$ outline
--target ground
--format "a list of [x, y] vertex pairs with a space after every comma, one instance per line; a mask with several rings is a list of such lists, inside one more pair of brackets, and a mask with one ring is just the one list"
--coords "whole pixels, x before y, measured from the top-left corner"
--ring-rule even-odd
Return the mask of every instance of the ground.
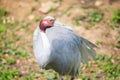
[[0, 76], [0, 80], [49, 80], [53, 80], [58, 78], [58, 74], [52, 70], [41, 70], [37, 63], [36, 62], [33, 51], [32, 45], [32, 41], [33, 33], [35, 29], [38, 25], [41, 18], [48, 15], [54, 16], [57, 19], [63, 23], [68, 25], [72, 27], [75, 33], [80, 35], [81, 36], [98, 45], [99, 49], [96, 50], [97, 54], [97, 59], [94, 61], [90, 61], [88, 64], [82, 65], [80, 74], [76, 77], [76, 80], [119, 80], [120, 78], [120, 24], [120, 1], [118, 0], [91, 0], [93, 1], [85, 0], [68, 0], [70, 1], [62, 0], [10, 0], [12, 1], [4, 0], [0, 0], [0, 18], [1, 16], [0, 23], [0, 55], [0, 71], [1, 69]]

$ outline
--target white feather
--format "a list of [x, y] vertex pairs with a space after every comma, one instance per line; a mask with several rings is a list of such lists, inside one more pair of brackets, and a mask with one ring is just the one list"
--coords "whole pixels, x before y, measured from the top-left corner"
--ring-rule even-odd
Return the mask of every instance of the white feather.
[[[39, 26], [35, 31], [34, 34], [33, 41], [34, 43], [33, 44], [35, 56], [37, 60], [37, 61], [39, 64], [39, 65], [44, 67], [45, 66], [46, 66], [49, 61], [51, 51], [50, 46], [49, 40], [48, 39], [45, 33], [44, 32], [40, 32]], [[42, 46], [41, 47], [41, 45], [42, 45]]]

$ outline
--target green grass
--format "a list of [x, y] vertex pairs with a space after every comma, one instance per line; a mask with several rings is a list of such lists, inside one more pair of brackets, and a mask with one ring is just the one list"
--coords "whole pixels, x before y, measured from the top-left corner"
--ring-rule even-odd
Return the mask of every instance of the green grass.
[[6, 16], [7, 12], [8, 11], [4, 8], [0, 8], [0, 17], [5, 16]]
[[34, 19], [35, 23], [36, 22], [40, 20], [40, 17], [39, 16], [35, 16]]
[[117, 58], [120, 59], [120, 58], [118, 58], [117, 56], [112, 59], [116, 61], [116, 63], [116, 64], [111, 61], [111, 57], [110, 59], [107, 55], [101, 54], [103, 55], [98, 55], [97, 60], [97, 61], [101, 63], [97, 64], [99, 65], [102, 70], [102, 71], [106, 76], [106, 78], [112, 78], [110, 79], [114, 78], [114, 80], [117, 79], [115, 78], [120, 76], [119, 72], [120, 74], [120, 66], [118, 62], [116, 60]]
[[4, 24], [0, 24], [0, 32], [4, 32], [2, 33], [6, 32], [7, 29], [5, 25]]
[[35, 11], [35, 7], [31, 7], [30, 12], [31, 13]]
[[81, 71], [79, 74], [79, 77], [83, 80], [89, 80], [90, 78], [82, 73]]
[[87, 29], [89, 29], [90, 26], [94, 26], [92, 25], [96, 23], [94, 22], [100, 22], [103, 18], [103, 13], [98, 10], [94, 9], [95, 10], [90, 10], [85, 12], [85, 15], [81, 16], [83, 15], [79, 16], [77, 16], [72, 19], [74, 20], [72, 20], [75, 25], [80, 25], [80, 21], [83, 21], [84, 23], [84, 27]]
[[103, 17], [103, 13], [102, 13], [98, 10], [92, 10], [88, 12], [87, 11], [87, 16], [86, 17], [88, 22], [96, 22], [101, 21]]
[[[14, 45], [14, 42], [19, 40], [20, 38], [19, 36], [15, 34], [15, 31], [17, 27], [15, 26], [18, 25], [18, 21], [16, 24], [16, 20], [14, 23], [13, 20], [11, 18], [6, 16], [7, 12], [5, 8], [0, 8], [0, 18], [1, 16], [0, 21], [0, 80], [18, 80], [20, 78], [19, 74], [20, 75], [19, 71], [16, 66], [12, 67], [12, 66], [16, 64], [16, 60], [22, 58], [20, 59], [25, 58], [26, 58], [30, 55], [28, 55], [28, 51], [27, 53], [24, 49], [19, 48], [15, 43]], [[27, 75], [24, 75], [22, 77], [26, 77], [24, 76], [28, 77], [27, 78], [23, 80], [33, 80], [34, 78], [34, 72], [29, 72], [31, 73], [26, 76]], [[5, 23], [2, 21], [6, 21]], [[9, 29], [9, 34], [8, 32]]]
[[[83, 71], [82, 73], [82, 70], [79, 74], [79, 78], [81, 78], [83, 80], [117, 80], [119, 78], [120, 74], [119, 75], [120, 71], [120, 67], [119, 62], [120, 58], [117, 56], [111, 57], [113, 58], [106, 56], [108, 55], [102, 54], [99, 55], [98, 54], [95, 63], [94, 61], [90, 62], [87, 64], [82, 65], [82, 67], [84, 67], [85, 72]], [[110, 60], [113, 59], [115, 61], [117, 62], [115, 63], [114, 63]], [[99, 76], [103, 75], [106, 77], [103, 78]], [[97, 67], [95, 67], [91, 66], [93, 65]], [[100, 72], [98, 75], [97, 73], [100, 71]], [[89, 74], [93, 76], [86, 75]]]
[[61, 3], [63, 1], [61, 0], [51, 0], [56, 3]]
[[13, 69], [5, 68], [0, 72], [0, 80], [19, 80], [17, 79], [22, 80], [34, 80], [35, 76], [35, 73], [32, 71], [28, 73], [30, 74], [25, 75], [20, 77], [19, 74], [20, 74], [18, 69], [14, 68]]
[[117, 34], [116, 38], [117, 44], [116, 42], [115, 46], [120, 49], [120, 29], [119, 27], [117, 31], [118, 35]]
[[109, 22], [110, 25], [114, 28], [114, 27], [118, 27], [119, 26], [120, 28], [119, 24], [120, 26], [119, 22], [120, 24], [120, 9], [115, 9], [117, 10], [113, 10], [112, 13], [111, 18]]
[[16, 68], [11, 69], [7, 68], [4, 68], [4, 69], [0, 71], [0, 80], [16, 80], [17, 79], [16, 75], [17, 77], [19, 72]]
[[25, 75], [20, 78], [20, 80], [34, 80], [35, 76], [35, 74], [32, 70], [31, 72], [28, 73], [30, 74]]
[[75, 25], [79, 25], [80, 23], [78, 22], [82, 19], [81, 18], [77, 16], [73, 18], [73, 22]]
[[120, 48], [120, 35], [119, 35], [116, 37], [117, 43], [115, 46], [118, 48]]
[[96, 40], [96, 44], [98, 45], [104, 43], [100, 40]]

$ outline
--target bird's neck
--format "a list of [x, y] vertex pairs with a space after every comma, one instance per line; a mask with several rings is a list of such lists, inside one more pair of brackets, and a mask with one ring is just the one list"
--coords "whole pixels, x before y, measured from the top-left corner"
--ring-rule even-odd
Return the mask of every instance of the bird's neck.
[[48, 50], [46, 49], [50, 49], [50, 43], [47, 36], [46, 35], [44, 31], [40, 31], [43, 44], [43, 49]]
[[[45, 32], [42, 32], [40, 31], [41, 34], [42, 42], [43, 43], [42, 50], [41, 50], [41, 53], [40, 56], [38, 58], [40, 58], [38, 59], [39, 60], [39, 63], [42, 67], [45, 67], [49, 62], [50, 61], [51, 47], [50, 47], [50, 43], [47, 36], [46, 36]], [[40, 60], [39, 59], [40, 59]]]

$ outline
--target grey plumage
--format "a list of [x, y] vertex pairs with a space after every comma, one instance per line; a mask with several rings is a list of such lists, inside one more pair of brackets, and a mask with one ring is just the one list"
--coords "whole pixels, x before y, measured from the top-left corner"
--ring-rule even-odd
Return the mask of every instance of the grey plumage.
[[[35, 31], [33, 37], [33, 46], [36, 59], [40, 66], [47, 69], [51, 68], [58, 72], [61, 75], [70, 74], [68, 75], [73, 75], [73, 76], [77, 74], [79, 70], [81, 61], [82, 62], [85, 63], [87, 63], [89, 56], [93, 56], [91, 57], [95, 58], [96, 54], [95, 50], [92, 48], [96, 47], [97, 49], [97, 46], [82, 37], [81, 37], [74, 33], [70, 27], [66, 27], [66, 25], [62, 25], [61, 23], [57, 24], [57, 22], [55, 22], [54, 27], [48, 28], [47, 28], [45, 33], [49, 41], [51, 47], [50, 50], [50, 56], [45, 57], [45, 53], [46, 54], [42, 48], [42, 42], [40, 31], [38, 26], [36, 30]], [[40, 56], [44, 54], [44, 56]], [[64, 27], [61, 27], [62, 26]]]

